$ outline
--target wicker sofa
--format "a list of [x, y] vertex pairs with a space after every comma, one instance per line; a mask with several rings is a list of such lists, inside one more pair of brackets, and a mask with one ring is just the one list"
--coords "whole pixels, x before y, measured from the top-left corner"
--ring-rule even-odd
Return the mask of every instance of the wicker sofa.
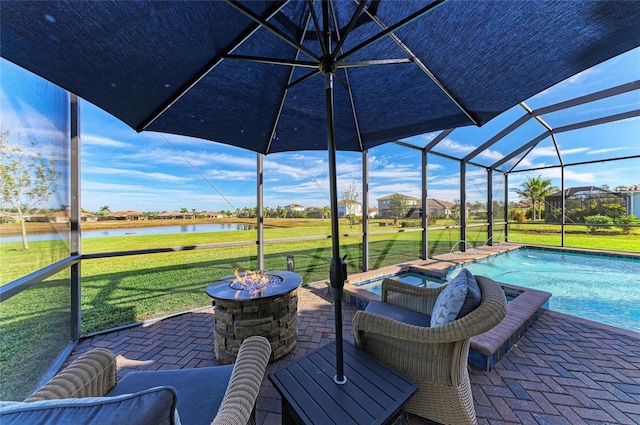
[[255, 424], [255, 404], [271, 351], [270, 345], [266, 337], [254, 336], [243, 340], [235, 364], [205, 368], [132, 372], [117, 382], [116, 357], [106, 349], [93, 349], [79, 358], [36, 391], [22, 403], [4, 403], [0, 408], [0, 420], [2, 424], [46, 423], [67, 424], [90, 423], [126, 425], [152, 424], [156, 425], [181, 423], [185, 425], [213, 424], [218, 425], [236, 425]]
[[441, 326], [430, 326], [430, 320], [437, 298], [446, 286], [435, 288], [418, 287], [390, 279], [384, 279], [382, 286], [382, 304], [387, 304], [389, 312], [371, 309], [356, 312], [353, 321], [353, 330], [356, 345], [416, 382], [419, 386], [418, 392], [405, 404], [406, 411], [442, 424], [473, 424], [477, 423], [467, 366], [470, 340], [471, 336], [483, 333], [500, 323], [506, 314], [506, 299], [501, 287], [491, 279], [480, 276], [474, 276], [481, 296], [478, 306], [463, 316]]

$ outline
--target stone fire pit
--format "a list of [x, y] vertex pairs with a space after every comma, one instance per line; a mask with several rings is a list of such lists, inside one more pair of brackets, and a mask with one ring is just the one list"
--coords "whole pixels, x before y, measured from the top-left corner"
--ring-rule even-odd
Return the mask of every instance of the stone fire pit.
[[[215, 308], [215, 338], [214, 345], [216, 357], [220, 363], [229, 364], [235, 361], [241, 342], [249, 336], [258, 335], [266, 337], [270, 342], [272, 350], [271, 361], [279, 359], [291, 351], [296, 344], [298, 331], [297, 316], [297, 291], [302, 281], [301, 275], [286, 271], [271, 271], [260, 274], [265, 278], [241, 285], [236, 275], [229, 275], [212, 283], [206, 290], [207, 294], [212, 297]], [[240, 277], [244, 278], [245, 273], [239, 273]]]

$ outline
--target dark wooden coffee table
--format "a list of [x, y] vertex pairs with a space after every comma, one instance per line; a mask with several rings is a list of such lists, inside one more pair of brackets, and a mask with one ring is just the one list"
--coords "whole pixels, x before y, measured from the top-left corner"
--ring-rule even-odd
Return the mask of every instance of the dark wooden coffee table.
[[335, 342], [332, 342], [270, 374], [269, 378], [282, 397], [282, 423], [287, 425], [292, 424], [325, 424], [356, 425], [391, 424], [402, 415], [404, 403], [417, 391], [418, 386], [365, 352], [346, 342], [344, 344], [344, 374], [348, 381], [341, 385], [334, 383], [335, 369]]

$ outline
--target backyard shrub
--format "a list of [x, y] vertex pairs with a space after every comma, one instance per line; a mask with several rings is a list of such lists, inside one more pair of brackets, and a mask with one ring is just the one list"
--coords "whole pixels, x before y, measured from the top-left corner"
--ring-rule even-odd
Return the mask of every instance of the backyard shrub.
[[634, 226], [634, 224], [640, 224], [637, 218], [633, 215], [623, 215], [615, 219], [615, 224], [619, 224], [621, 226], [616, 226], [621, 229], [623, 234], [628, 234], [639, 227], [638, 225]]
[[584, 219], [585, 223], [592, 234], [601, 228], [605, 229], [610, 228], [613, 223], [613, 218], [607, 216], [599, 215], [592, 216], [585, 216]]
[[401, 227], [421, 227], [422, 223], [421, 220], [417, 219], [412, 219], [408, 220], [405, 220], [401, 222]]
[[517, 229], [520, 230], [520, 224], [526, 221], [526, 212], [521, 209], [517, 208], [515, 209], [511, 209], [509, 213], [509, 216], [510, 220], [515, 221], [517, 224]]

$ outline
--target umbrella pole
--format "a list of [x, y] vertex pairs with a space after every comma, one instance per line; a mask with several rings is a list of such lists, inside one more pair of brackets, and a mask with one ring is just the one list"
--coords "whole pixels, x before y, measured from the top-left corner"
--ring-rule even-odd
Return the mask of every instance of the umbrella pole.
[[337, 181], [336, 158], [336, 150], [334, 134], [333, 82], [333, 75], [332, 70], [324, 73], [325, 79], [325, 86], [327, 121], [327, 130], [330, 188], [331, 215], [332, 257], [330, 268], [330, 280], [334, 304], [336, 347], [336, 375], [333, 380], [339, 384], [344, 384], [347, 380], [344, 375], [343, 352], [343, 337], [342, 310], [343, 288], [347, 275], [346, 270], [346, 264], [340, 256]]
[[347, 276], [345, 258], [340, 257], [338, 210], [337, 177], [335, 133], [333, 81], [335, 70], [334, 59], [331, 54], [331, 38], [329, 4], [328, 0], [322, 0], [323, 24], [323, 50], [324, 56], [320, 63], [320, 69], [325, 78], [325, 92], [326, 114], [329, 171], [330, 187], [332, 250], [332, 258], [330, 266], [330, 282], [332, 290], [332, 297], [334, 302], [336, 349], [336, 375], [333, 380], [338, 384], [343, 384], [348, 381], [344, 375], [343, 350], [343, 344], [342, 303], [344, 282]]

